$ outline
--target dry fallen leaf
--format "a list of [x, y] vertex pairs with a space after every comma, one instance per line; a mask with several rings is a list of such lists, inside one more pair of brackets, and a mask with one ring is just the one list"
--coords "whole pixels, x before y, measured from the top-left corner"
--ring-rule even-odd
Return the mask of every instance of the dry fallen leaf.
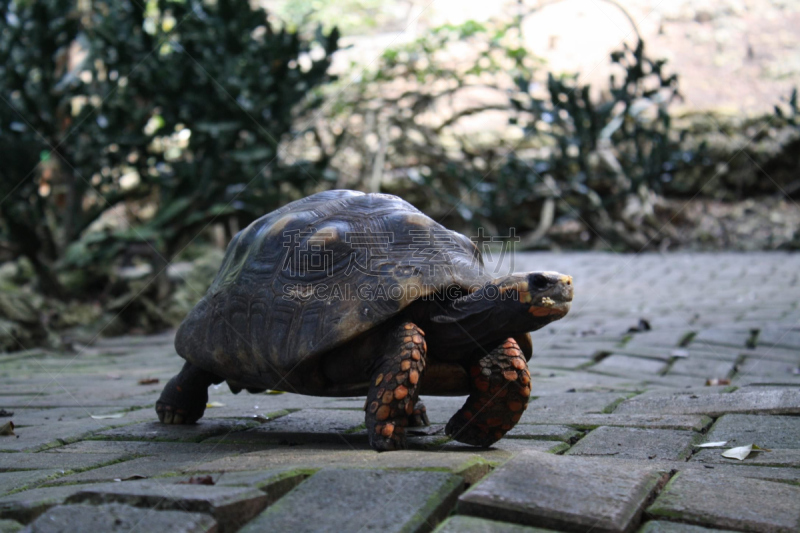
[[0, 426], [0, 436], [13, 436], [15, 435], [13, 431], [15, 426], [13, 422], [11, 420]]
[[214, 401], [212, 402], [207, 403], [206, 407], [209, 408], [216, 408], [223, 407], [226, 405], [220, 402]]
[[117, 419], [121, 418], [125, 415], [124, 411], [123, 413], [119, 413], [100, 415], [89, 415], [94, 419], [98, 420], [107, 419]]
[[722, 457], [737, 459], [741, 461], [745, 459], [753, 451], [757, 451], [770, 452], [770, 449], [760, 447], [754, 444], [729, 449], [722, 453]]
[[160, 383], [158, 378], [144, 378], [139, 380], [138, 379], [138, 384], [141, 385], [149, 385], [156, 384]]
[[753, 444], [734, 448], [724, 451], [721, 455], [727, 458], [737, 459], [741, 461], [745, 459], [753, 450]]
[[716, 442], [709, 442], [701, 444], [695, 445], [693, 446], [700, 448], [712, 448], [721, 447], [728, 443], [726, 442], [728, 441], [720, 441]]
[[185, 481], [178, 482], [178, 484], [185, 484], [208, 485], [214, 485], [215, 483], [211, 475], [205, 475], [207, 476], [190, 477], [190, 479]]
[[725, 378], [714, 378], [710, 379], [707, 379], [705, 385], [708, 386], [715, 386], [730, 385], [730, 380]]

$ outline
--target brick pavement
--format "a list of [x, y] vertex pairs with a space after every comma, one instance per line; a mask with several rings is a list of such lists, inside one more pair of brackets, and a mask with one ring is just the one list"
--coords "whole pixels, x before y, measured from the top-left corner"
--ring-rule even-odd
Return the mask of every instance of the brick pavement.
[[[76, 354], [39, 352], [0, 355], [0, 408], [13, 412], [16, 436], [0, 436], [0, 531], [98, 531], [252, 531], [278, 528], [294, 531], [468, 531], [499, 532], [572, 531], [576, 532], [741, 531], [798, 531], [800, 527], [800, 253], [642, 255], [519, 253], [516, 270], [549, 269], [572, 274], [577, 293], [571, 315], [534, 335], [533, 400], [516, 429], [488, 451], [447, 441], [442, 426], [461, 405], [463, 398], [425, 398], [433, 426], [413, 433], [408, 451], [377, 454], [369, 449], [363, 429], [362, 398], [315, 398], [286, 394], [232, 395], [224, 385], [210, 390], [210, 401], [218, 402], [195, 427], [173, 427], [158, 425], [152, 408], [164, 383], [181, 367], [169, 334], [101, 340]], [[697, 448], [699, 443], [726, 440], [733, 446], [756, 444], [767, 449], [740, 461], [721, 457], [722, 448]], [[208, 475], [215, 485], [181, 483]], [[142, 378], [159, 378], [159, 384], [138, 385]], [[706, 386], [708, 379], [729, 380], [729, 384]]]

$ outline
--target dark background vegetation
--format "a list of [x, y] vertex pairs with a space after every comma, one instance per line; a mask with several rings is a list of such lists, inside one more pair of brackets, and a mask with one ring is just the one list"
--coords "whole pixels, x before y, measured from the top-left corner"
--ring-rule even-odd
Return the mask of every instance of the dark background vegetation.
[[[706, 199], [730, 203], [800, 195], [800, 121], [796, 91], [775, 102], [774, 113], [722, 120], [705, 116], [675, 117], [671, 107], [680, 97], [680, 74], [651, 54], [642, 39], [611, 54], [615, 72], [603, 87], [589, 87], [576, 76], [550, 72], [520, 38], [520, 17], [486, 24], [474, 22], [436, 27], [413, 42], [391, 47], [360, 75], [337, 80], [329, 68], [340, 44], [337, 28], [317, 23], [294, 7], [290, 23], [279, 22], [245, 0], [126, 0], [79, 2], [60, 0], [0, 0], [0, 351], [41, 344], [52, 346], [93, 335], [148, 331], [175, 326], [204, 291], [219, 264], [222, 247], [237, 230], [278, 206], [320, 190], [342, 187], [399, 194], [442, 223], [469, 234], [520, 235], [522, 248], [595, 248], [625, 251], [734, 247], [737, 243], [704, 238], [684, 208], [687, 200]], [[504, 134], [491, 141], [458, 131], [461, 120], [488, 112], [501, 116]], [[758, 243], [759, 248], [796, 248], [800, 238], [795, 232]], [[477, 105], [464, 94], [483, 94]]]

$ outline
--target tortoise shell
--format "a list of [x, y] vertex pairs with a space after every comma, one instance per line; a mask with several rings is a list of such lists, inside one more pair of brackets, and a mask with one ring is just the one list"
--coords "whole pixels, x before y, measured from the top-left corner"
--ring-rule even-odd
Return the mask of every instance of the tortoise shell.
[[477, 247], [465, 236], [445, 228], [402, 199], [388, 194], [368, 194], [346, 190], [330, 190], [301, 199], [259, 218], [232, 238], [219, 272], [208, 291], [179, 327], [175, 344], [178, 354], [194, 365], [224, 377], [233, 388], [279, 388], [288, 373], [319, 365], [325, 355], [392, 318], [420, 298], [452, 288], [470, 293], [490, 280]]

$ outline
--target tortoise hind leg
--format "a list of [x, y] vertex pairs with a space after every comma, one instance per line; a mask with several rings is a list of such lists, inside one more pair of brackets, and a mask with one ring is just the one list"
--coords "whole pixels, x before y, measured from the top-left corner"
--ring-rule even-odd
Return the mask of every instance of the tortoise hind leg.
[[415, 406], [418, 402], [419, 385], [425, 366], [426, 345], [423, 332], [414, 323], [408, 322], [397, 327], [389, 337], [383, 354], [377, 362], [376, 368], [372, 376], [367, 398], [366, 424], [370, 445], [377, 451], [397, 450], [406, 448], [405, 428], [415, 411]]
[[186, 362], [181, 371], [168, 382], [156, 404], [156, 411], [161, 422], [167, 424], [190, 424], [194, 423], [203, 416], [208, 400], [208, 386], [221, 383], [223, 379]]
[[501, 439], [520, 419], [529, 402], [531, 382], [527, 364], [517, 343], [513, 338], [509, 338], [502, 344], [480, 359], [468, 369], [471, 381], [471, 393], [464, 406], [451, 418], [446, 427], [446, 434], [457, 441], [476, 446], [487, 447]]

